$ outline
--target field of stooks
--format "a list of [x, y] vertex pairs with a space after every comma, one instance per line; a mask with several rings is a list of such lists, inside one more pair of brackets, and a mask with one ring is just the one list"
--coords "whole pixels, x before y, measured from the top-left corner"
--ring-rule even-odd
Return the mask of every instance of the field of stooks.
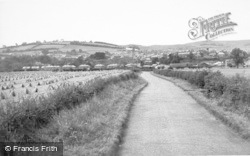
[[[111, 70], [107, 71], [64, 72], [35, 71], [31, 72], [12, 72], [0, 73], [0, 142], [63, 142], [65, 155], [79, 155], [71, 153], [82, 151], [79, 153], [86, 153], [86, 155], [101, 155], [109, 153], [114, 147], [121, 132], [122, 126], [126, 119], [131, 102], [134, 96], [147, 84], [143, 79], [139, 78], [138, 74], [129, 70]], [[94, 140], [95, 144], [91, 144]]]
[[83, 83], [96, 78], [101, 77], [103, 78], [117, 75], [127, 72], [120, 70], [115, 70], [111, 71], [103, 71], [81, 72], [49, 72], [45, 71], [41, 72], [22, 72], [4, 73], [0, 73], [0, 95], [1, 103], [4, 103], [8, 101], [15, 102], [19, 102], [26, 98], [31, 97], [47, 96], [50, 93], [57, 89], [66, 85]]

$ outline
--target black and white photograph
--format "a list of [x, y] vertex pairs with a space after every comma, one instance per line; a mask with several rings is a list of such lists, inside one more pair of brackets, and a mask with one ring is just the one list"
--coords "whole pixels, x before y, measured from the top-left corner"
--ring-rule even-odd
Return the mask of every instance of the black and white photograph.
[[250, 6], [250, 0], [90, 0], [0, 0], [0, 156], [164, 156], [187, 155], [250, 155]]

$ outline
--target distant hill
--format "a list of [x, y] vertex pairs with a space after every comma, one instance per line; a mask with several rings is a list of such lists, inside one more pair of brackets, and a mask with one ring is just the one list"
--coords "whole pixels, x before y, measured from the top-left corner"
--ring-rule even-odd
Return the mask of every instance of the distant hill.
[[175, 50], [179, 50], [194, 49], [194, 50], [199, 49], [207, 49], [205, 48], [220, 50], [227, 50], [231, 51], [234, 48], [240, 48], [248, 52], [250, 52], [250, 40], [239, 40], [235, 41], [204, 41], [189, 43], [185, 44], [167, 45], [161, 45], [143, 46], [139, 47], [143, 50], [167, 50], [171, 49]]
[[23, 45], [15, 46], [11, 46], [3, 48], [0, 48], [0, 53], [14, 53], [12, 52], [18, 53], [22, 53], [33, 52], [41, 51], [45, 49], [49, 50], [50, 52], [57, 51], [65, 52], [69, 52], [73, 50], [79, 51], [80, 49], [83, 51], [91, 54], [99, 51], [103, 52], [107, 51], [111, 52], [115, 52], [119, 51], [125, 47], [109, 43], [103, 42], [84, 42], [72, 41], [62, 42], [58, 41], [60, 42], [56, 42], [36, 43], [30, 43]]
[[11, 46], [3, 48], [0, 48], [0, 53], [1, 55], [5, 55], [9, 53], [22, 54], [26, 54], [30, 55], [41, 52], [41, 51], [45, 49], [49, 50], [49, 52], [55, 52], [59, 51], [65, 53], [70, 52], [73, 50], [79, 51], [80, 50], [83, 52], [90, 54], [94, 54], [96, 52], [103, 52], [107, 51], [111, 53], [119, 53], [125, 50], [126, 47], [139, 47], [141, 51], [142, 50], [155, 50], [172, 51], [172, 52], [180, 50], [189, 50], [191, 49], [196, 50], [201, 49], [205, 49], [210, 48], [208, 49], [225, 50], [230, 51], [234, 48], [240, 48], [250, 53], [250, 40], [240, 40], [236, 41], [206, 41], [194, 42], [185, 44], [167, 45], [156, 45], [146, 46], [133, 44], [123, 45], [119, 45], [103, 42], [98, 41], [96, 42], [90, 42], [68, 41], [57, 42], [35, 43], [31, 43], [23, 45], [17, 46]]

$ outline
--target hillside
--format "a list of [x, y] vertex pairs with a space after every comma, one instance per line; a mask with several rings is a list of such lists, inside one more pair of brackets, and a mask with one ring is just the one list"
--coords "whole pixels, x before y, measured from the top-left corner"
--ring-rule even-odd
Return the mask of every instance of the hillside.
[[207, 48], [219, 50], [231, 50], [234, 48], [240, 48], [248, 52], [250, 52], [250, 40], [240, 40], [236, 41], [204, 41], [189, 43], [185, 44], [169, 45], [161, 45], [143, 46], [139, 47], [143, 50], [168, 50], [173, 49], [171, 50], [176, 50], [197, 49], [205, 49]]
[[67, 42], [59, 42], [35, 43], [31, 43], [23, 45], [17, 46], [11, 46], [3, 48], [0, 48], [0, 53], [13, 53], [18, 54], [34, 52], [41, 52], [41, 51], [46, 49], [50, 51], [49, 52], [59, 51], [60, 52], [70, 52], [73, 50], [79, 51], [80, 50], [92, 54], [90, 53], [94, 53], [98, 51], [105, 52], [105, 51], [114, 52], [120, 51], [123, 47], [113, 44], [102, 42], [96, 42], [92, 43], [84, 42], [79, 42], [73, 41], [73, 43]]
[[125, 47], [139, 47], [142, 51], [147, 50], [154, 50], [173, 51], [193, 49], [193, 50], [202, 49], [207, 49], [226, 50], [230, 51], [234, 48], [240, 48], [250, 53], [250, 40], [240, 40], [236, 41], [206, 41], [194, 42], [185, 44], [167, 45], [155, 45], [147, 46], [131, 44], [125, 45], [122, 46], [104, 42], [82, 42], [74, 41], [70, 42], [70, 41], [59, 42], [55, 43], [56, 42], [38, 43], [31, 43], [24, 45], [7, 47], [5, 48], [0, 48], [0, 54], [3, 55], [13, 54], [18, 55], [24, 55], [22, 54], [29, 55], [34, 55], [38, 54], [42, 52], [42, 50], [46, 49], [50, 52], [58, 52], [65, 53], [73, 51], [71, 50], [81, 51], [87, 54], [92, 54], [96, 52], [103, 52], [107, 51], [111, 53], [119, 53], [125, 50]]

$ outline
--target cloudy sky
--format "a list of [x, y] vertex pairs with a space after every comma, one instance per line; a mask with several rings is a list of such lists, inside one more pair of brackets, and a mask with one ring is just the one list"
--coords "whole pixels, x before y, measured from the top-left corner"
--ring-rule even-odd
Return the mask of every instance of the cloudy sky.
[[[250, 8], [250, 0], [159, 0], [0, 0], [0, 46], [5, 45], [13, 45], [16, 43], [39, 41], [49, 41], [58, 39], [88, 41], [101, 41], [124, 45], [132, 43], [144, 45], [167, 44], [178, 44], [194, 42], [188, 38], [187, 34], [189, 30], [188, 21], [192, 18], [200, 17], [207, 18], [223, 13], [232, 12], [230, 19], [239, 25], [235, 27], [236, 33], [221, 37], [216, 40], [239, 40], [250, 39]], [[202, 38], [195, 41], [201, 41], [206, 39]]]

